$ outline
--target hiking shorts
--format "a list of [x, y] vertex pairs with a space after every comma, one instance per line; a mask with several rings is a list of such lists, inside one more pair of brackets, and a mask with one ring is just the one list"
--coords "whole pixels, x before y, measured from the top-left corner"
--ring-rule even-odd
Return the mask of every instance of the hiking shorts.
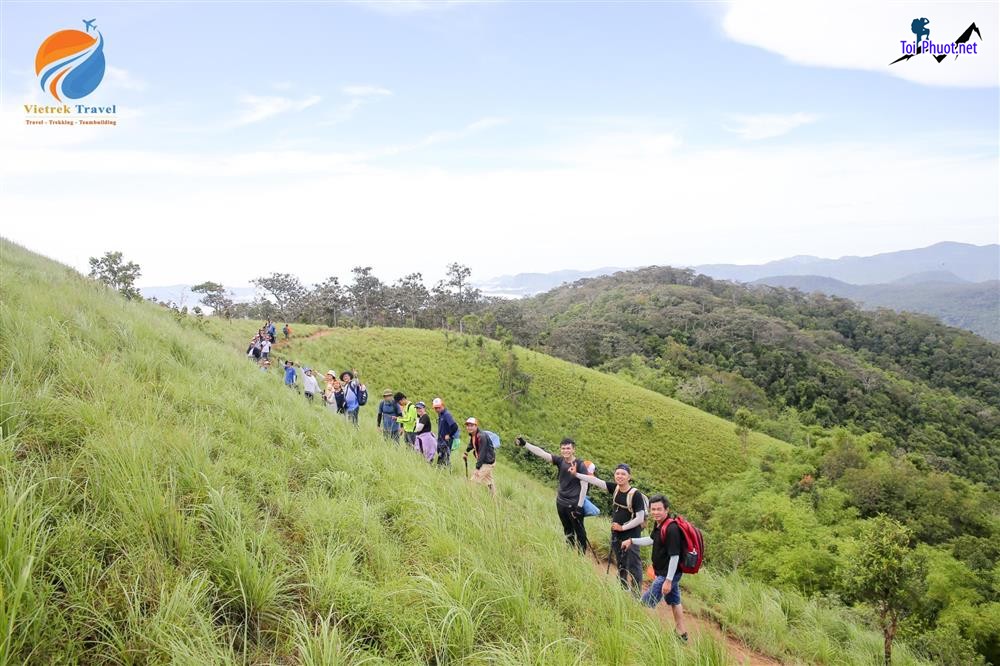
[[683, 574], [678, 568], [672, 581], [672, 586], [670, 592], [664, 596], [662, 590], [663, 585], [666, 580], [666, 576], [657, 575], [650, 586], [642, 596], [641, 602], [650, 607], [655, 607], [661, 599], [669, 606], [681, 605], [681, 601], [679, 583]]
[[494, 464], [484, 464], [479, 468], [474, 470], [471, 479], [475, 482], [490, 486], [494, 485], [493, 470]]

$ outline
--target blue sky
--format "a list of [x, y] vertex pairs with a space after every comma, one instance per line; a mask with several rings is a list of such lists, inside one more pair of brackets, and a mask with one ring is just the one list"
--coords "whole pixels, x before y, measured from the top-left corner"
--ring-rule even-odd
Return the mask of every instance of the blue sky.
[[[144, 266], [144, 285], [217, 279], [236, 285], [271, 270], [289, 270], [312, 282], [365, 263], [389, 279], [415, 269], [436, 278], [450, 260], [469, 262], [480, 279], [501, 273], [657, 263], [756, 262], [794, 254], [868, 254], [944, 241], [998, 242], [998, 11], [995, 3], [904, 4], [782, 3], [311, 3], [2, 3], [2, 171], [3, 235], [77, 267], [105, 249], [120, 249]], [[85, 103], [118, 107], [118, 127], [24, 127], [23, 103], [46, 103], [32, 70], [35, 49], [48, 34], [94, 16], [103, 35], [109, 73]], [[941, 63], [909, 62], [887, 67], [909, 32], [910, 15], [931, 17], [932, 36], [948, 42], [975, 20], [983, 33], [980, 55]]]

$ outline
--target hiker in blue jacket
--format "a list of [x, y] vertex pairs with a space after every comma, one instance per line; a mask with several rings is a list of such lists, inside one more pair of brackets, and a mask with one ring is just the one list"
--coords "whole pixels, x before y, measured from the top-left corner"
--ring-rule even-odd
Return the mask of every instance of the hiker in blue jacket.
[[293, 390], [297, 390], [296, 382], [297, 378], [297, 371], [294, 362], [290, 360], [286, 360], [284, 366], [284, 382], [287, 387]]
[[460, 438], [458, 424], [446, 407], [441, 398], [435, 397], [432, 402], [432, 407], [438, 413], [437, 452], [437, 464], [443, 466], [450, 466], [450, 455], [453, 446]]
[[345, 402], [344, 411], [349, 421], [358, 427], [358, 419], [360, 407], [367, 398], [367, 392], [365, 386], [359, 383], [356, 370], [342, 372], [341, 378]]

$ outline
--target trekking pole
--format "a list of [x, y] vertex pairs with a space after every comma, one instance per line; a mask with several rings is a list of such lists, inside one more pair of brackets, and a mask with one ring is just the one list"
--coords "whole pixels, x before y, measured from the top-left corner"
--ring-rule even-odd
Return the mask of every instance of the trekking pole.
[[606, 575], [610, 574], [611, 557], [612, 559], [614, 548], [614, 536], [613, 531], [610, 537], [609, 552], [606, 570]]
[[462, 458], [465, 464], [465, 476], [467, 480], [469, 478], [468, 467], [468, 463], [467, 456], [466, 458]]

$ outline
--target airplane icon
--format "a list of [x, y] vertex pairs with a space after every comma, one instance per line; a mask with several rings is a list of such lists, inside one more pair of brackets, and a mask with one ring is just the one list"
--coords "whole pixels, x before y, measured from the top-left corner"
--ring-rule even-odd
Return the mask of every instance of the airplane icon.
[[89, 20], [83, 20], [84, 25], [85, 23], [86, 32], [90, 32], [91, 28], [96, 29], [96, 18], [93, 18]]

